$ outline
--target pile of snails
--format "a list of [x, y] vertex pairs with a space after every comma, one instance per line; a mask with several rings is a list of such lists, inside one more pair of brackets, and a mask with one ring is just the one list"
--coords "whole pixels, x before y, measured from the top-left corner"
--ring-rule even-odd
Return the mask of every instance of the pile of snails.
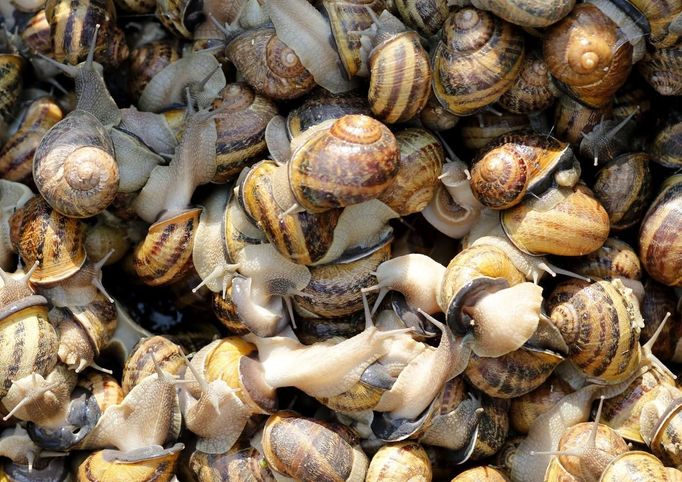
[[230, 481], [601, 481], [682, 481], [682, 388], [677, 382], [682, 353], [682, 0], [1, 0], [0, 15], [0, 480], [61, 482]]

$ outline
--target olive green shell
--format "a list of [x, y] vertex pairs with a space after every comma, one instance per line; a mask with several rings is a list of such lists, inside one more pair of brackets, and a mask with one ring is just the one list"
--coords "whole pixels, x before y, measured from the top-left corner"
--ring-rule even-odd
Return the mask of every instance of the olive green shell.
[[428, 101], [431, 90], [431, 70], [428, 54], [421, 45], [418, 34], [414, 32], [403, 32], [380, 43], [373, 49], [369, 59], [370, 77], [368, 100], [372, 111], [378, 119], [390, 124], [408, 121], [417, 115], [425, 106]]
[[443, 37], [433, 53], [433, 89], [436, 96], [443, 106], [453, 114], [462, 115], [471, 114], [496, 101], [508, 90], [512, 87], [521, 69], [524, 56], [524, 38], [513, 25], [486, 12], [468, 7], [453, 11], [443, 25]]
[[22, 258], [25, 266], [33, 266], [37, 260], [40, 264], [31, 277], [31, 282], [39, 284], [48, 284], [62, 280], [76, 273], [86, 261], [86, 254], [84, 246], [85, 226], [82, 222], [76, 219], [67, 217], [52, 209], [42, 197], [35, 196], [13, 215], [10, 220], [12, 244]]
[[649, 166], [650, 156], [645, 153], [633, 153], [621, 155], [610, 161], [597, 173], [593, 188], [595, 195], [609, 215], [611, 230], [620, 231], [635, 226], [642, 218], [653, 193], [651, 189], [652, 177]]
[[9, 123], [12, 119], [11, 115], [23, 89], [23, 80], [24, 62], [22, 57], [18, 55], [8, 54], [0, 54], [0, 120]]
[[169, 219], [158, 222], [150, 226], [146, 237], [136, 248], [133, 254], [133, 263], [135, 271], [143, 282], [151, 286], [159, 286], [169, 284], [180, 279], [193, 270], [192, 255], [192, 247], [202, 208], [194, 208], [185, 211]]
[[682, 215], [682, 175], [676, 175], [669, 178], [664, 182], [658, 195], [649, 208], [642, 222], [639, 238], [639, 255], [643, 265], [651, 277], [664, 284], [671, 286], [682, 286], [682, 245], [677, 238]]

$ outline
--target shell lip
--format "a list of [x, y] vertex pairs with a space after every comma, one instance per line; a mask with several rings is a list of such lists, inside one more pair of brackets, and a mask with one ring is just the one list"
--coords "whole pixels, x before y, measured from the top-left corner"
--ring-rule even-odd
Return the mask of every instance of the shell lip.
[[[379, 234], [379, 238], [372, 245], [366, 246], [354, 246], [347, 249], [335, 260], [326, 264], [348, 264], [362, 259], [380, 250], [393, 241], [394, 237], [393, 230], [390, 226]], [[319, 267], [324, 265], [315, 265]]]
[[446, 322], [456, 336], [463, 336], [470, 332], [471, 328], [471, 318], [463, 311], [465, 307], [473, 305], [482, 295], [493, 293], [509, 287], [509, 282], [503, 278], [478, 277], [470, 281], [463, 286], [453, 295], [448, 304], [446, 312]]
[[255, 407], [263, 413], [267, 414], [271, 414], [277, 411], [278, 407], [278, 402], [276, 394], [276, 389], [270, 386], [265, 380], [262, 367], [259, 362], [249, 356], [242, 356], [239, 361], [238, 369], [240, 385], [243, 389], [240, 395], [246, 398], [246, 403], [250, 406]]
[[14, 302], [8, 306], [3, 308], [0, 312], [0, 320], [4, 320], [4, 319], [21, 311], [32, 307], [39, 306], [46, 306], [48, 303], [47, 299], [41, 295], [32, 295], [23, 298]]
[[167, 218], [165, 216], [170, 213], [166, 210], [159, 213], [157, 221], [149, 227], [149, 232], [159, 230], [170, 224], [176, 223], [186, 218], [193, 217], [199, 217], [203, 209], [202, 207], [192, 207], [190, 206], [183, 210], [174, 214]]
[[397, 379], [397, 378], [390, 375], [384, 366], [376, 362], [365, 369], [360, 378], [360, 381], [370, 386], [385, 390], [390, 390], [393, 386]]
[[682, 398], [678, 398], [673, 400], [662, 415], [660, 416], [655, 428], [651, 443], [652, 450], [663, 446], [661, 439], [665, 434], [666, 432], [667, 423], [679, 413], [682, 409]]

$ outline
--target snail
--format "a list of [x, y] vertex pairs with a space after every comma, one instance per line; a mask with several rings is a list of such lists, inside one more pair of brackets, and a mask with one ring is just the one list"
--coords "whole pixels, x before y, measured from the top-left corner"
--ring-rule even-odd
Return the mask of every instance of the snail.
[[399, 479], [403, 480], [426, 481], [431, 480], [432, 476], [431, 464], [425, 451], [419, 444], [410, 441], [408, 442], [400, 442], [383, 446], [372, 458], [370, 462], [365, 480], [369, 482], [375, 482], [388, 479]]
[[679, 155], [679, 145], [682, 140], [682, 122], [673, 122], [659, 131], [652, 143], [652, 157], [654, 161], [666, 167], [672, 168], [676, 168], [682, 164], [682, 160]]
[[679, 438], [680, 422], [679, 418], [680, 406], [680, 391], [673, 386], [667, 385], [662, 387], [656, 392], [656, 396], [642, 405], [640, 417], [640, 433], [642, 438], [656, 456], [660, 458], [663, 463], [676, 467], [680, 464], [679, 447]]
[[477, 152], [491, 142], [500, 136], [517, 131], [522, 131], [531, 127], [529, 117], [526, 115], [507, 113], [500, 115], [484, 112], [480, 112], [475, 115], [464, 118], [460, 124], [460, 138], [465, 147], [472, 151]]
[[668, 312], [672, 313], [664, 327], [662, 333], [653, 348], [653, 352], [662, 360], [676, 362], [680, 356], [677, 346], [679, 338], [677, 334], [680, 328], [679, 317], [674, 290], [649, 278], [644, 283], [644, 294], [641, 303], [642, 316], [645, 320], [645, 326], [642, 331], [641, 336], [642, 341], [648, 340], [656, 331]]
[[628, 151], [630, 147], [632, 133], [636, 126], [634, 122], [631, 122], [637, 113], [637, 109], [621, 120], [617, 121], [615, 120], [611, 121], [602, 119], [593, 129], [588, 132], [583, 132], [583, 137], [580, 143], [579, 153], [582, 158], [587, 159], [594, 159], [594, 166], [598, 165], [600, 160], [608, 162], [617, 156]]
[[464, 471], [452, 479], [452, 482], [507, 482], [510, 480], [502, 470], [489, 466], [481, 466], [473, 468]]
[[503, 446], [507, 438], [509, 431], [509, 410], [510, 404], [509, 400], [497, 399], [483, 394], [481, 397], [481, 405], [482, 411], [479, 422], [471, 456], [471, 460], [481, 460], [489, 457], [497, 453]]
[[176, 45], [169, 41], [156, 41], [131, 50], [129, 57], [130, 59], [130, 77], [128, 81], [128, 90], [134, 98], [138, 98], [152, 78], [167, 66], [179, 60], [180, 58], [180, 53]]
[[474, 162], [471, 171], [471, 185], [473, 194], [483, 205], [496, 209], [507, 209], [519, 203], [528, 194], [542, 194], [550, 185], [555, 183], [561, 186], [571, 187], [578, 182], [580, 175], [580, 168], [568, 145], [549, 137], [530, 134], [510, 134], [499, 137], [488, 145]]
[[84, 246], [89, 259], [101, 260], [106, 258], [104, 265], [109, 266], [121, 260], [130, 247], [130, 242], [131, 234], [126, 228], [125, 224], [117, 217], [105, 211], [98, 218], [96, 224], [87, 227], [86, 232]]
[[569, 143], [577, 148], [580, 144], [585, 132], [589, 132], [608, 115], [612, 112], [610, 103], [600, 108], [594, 108], [586, 106], [565, 94], [559, 96], [554, 109], [554, 124], [555, 128], [554, 133], [556, 137]]
[[522, 434], [527, 434], [530, 427], [536, 418], [549, 410], [565, 396], [574, 391], [567, 382], [557, 375], [553, 374], [541, 385], [534, 390], [511, 400], [510, 412], [510, 425], [516, 431]]
[[[433, 54], [433, 90], [440, 103], [450, 112], [457, 115], [469, 115], [497, 100], [513, 86], [515, 80], [521, 69], [524, 57], [524, 43], [523, 38], [512, 25], [486, 12], [471, 8], [463, 8], [452, 12], [443, 25], [442, 33], [443, 37]], [[495, 72], [491, 72], [487, 65], [494, 65]]]
[[85, 459], [78, 467], [78, 482], [121, 482], [125, 481], [144, 482], [171, 482], [175, 476], [175, 469], [181, 452], [184, 448], [184, 444], [178, 443], [167, 449], [159, 446], [150, 446], [127, 454], [117, 450], [106, 449], [94, 452]]
[[448, 2], [441, 0], [420, 0], [416, 1], [404, 0], [396, 0], [394, 6], [404, 23], [426, 37], [430, 37], [436, 34], [443, 24], [448, 15]]
[[338, 94], [332, 94], [325, 90], [318, 88], [305, 98], [300, 106], [291, 110], [287, 116], [286, 125], [287, 134], [290, 139], [296, 138], [305, 131], [312, 127], [330, 119], [338, 119], [345, 115], [356, 114], [370, 115], [371, 113], [366, 97], [362, 96], [356, 91]]
[[162, 336], [150, 336], [142, 339], [132, 348], [131, 353], [124, 362], [121, 388], [124, 395], [129, 393], [132, 389], [146, 378], [156, 373], [156, 365], [171, 375], [180, 374], [185, 366], [183, 351], [179, 345]]
[[439, 132], [448, 130], [456, 126], [460, 118], [446, 111], [441, 105], [433, 93], [431, 93], [427, 102], [420, 114], [420, 121], [422, 122], [423, 126], [433, 131]]
[[642, 76], [659, 94], [667, 96], [679, 95], [682, 91], [682, 86], [676, 73], [680, 67], [680, 47], [677, 45], [672, 47], [663, 49], [655, 49], [652, 53], [647, 52], [642, 61], [638, 63], [637, 67]]
[[677, 286], [681, 284], [678, 262], [682, 257], [678, 253], [679, 245], [668, 235], [669, 227], [676, 224], [675, 220], [680, 212], [680, 202], [682, 198], [679, 194], [682, 184], [682, 176], [676, 175], [666, 179], [661, 187], [658, 195], [653, 201], [642, 221], [639, 238], [639, 256], [645, 269], [653, 278], [662, 283], [671, 286]]
[[155, 11], [156, 17], [163, 25], [167, 29], [181, 38], [190, 39], [192, 36], [192, 32], [200, 22], [203, 16], [202, 7], [202, 3], [195, 0], [156, 0], [156, 7]]
[[251, 477], [264, 482], [271, 482], [275, 480], [271, 470], [261, 453], [253, 447], [246, 447], [238, 442], [225, 454], [209, 454], [196, 450], [191, 454], [189, 463], [191, 471], [200, 482], [214, 482], [232, 480], [247, 480]]
[[539, 51], [531, 51], [525, 58], [518, 77], [512, 87], [499, 98], [498, 103], [507, 110], [513, 113], [526, 114], [539, 112], [551, 106], [560, 93], [553, 84], [546, 64]]
[[492, 0], [473, 0], [472, 3], [477, 8], [490, 11], [496, 15], [514, 24], [526, 27], [546, 27], [560, 20], [571, 12], [576, 2], [572, 0], [557, 0], [550, 2], [545, 2], [517, 0], [508, 1]]

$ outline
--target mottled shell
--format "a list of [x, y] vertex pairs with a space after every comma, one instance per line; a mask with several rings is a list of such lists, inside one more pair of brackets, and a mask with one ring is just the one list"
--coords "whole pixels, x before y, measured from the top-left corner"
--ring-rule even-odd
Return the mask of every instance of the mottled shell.
[[472, 2], [475, 7], [489, 11], [511, 23], [525, 27], [546, 27], [560, 20], [568, 14], [573, 8], [576, 0], [474, 0]]
[[319, 88], [306, 98], [300, 106], [290, 111], [287, 117], [287, 131], [289, 138], [293, 139], [312, 127], [330, 119], [337, 119], [349, 114], [359, 114], [370, 115], [370, 109], [366, 97], [354, 91], [340, 94], [332, 94], [323, 89]]
[[510, 480], [508, 476], [501, 470], [490, 466], [480, 466], [465, 471], [453, 478], [451, 482], [509, 482]]
[[654, 345], [652, 351], [655, 356], [665, 362], [672, 361], [678, 363], [682, 354], [677, 347], [679, 341], [682, 337], [682, 323], [680, 318], [681, 314], [677, 309], [677, 298], [673, 288], [663, 285], [648, 277], [644, 284], [644, 295], [641, 305], [641, 310], [646, 326], [642, 329], [640, 340], [642, 344], [650, 339], [663, 321], [667, 313], [671, 313]]
[[524, 38], [513, 25], [486, 12], [471, 8], [462, 8], [451, 13], [443, 26], [443, 37], [433, 54], [433, 89], [436, 96], [443, 106], [453, 114], [462, 115], [471, 114], [496, 101], [512, 86], [521, 69], [524, 56]]
[[566, 256], [580, 256], [594, 251], [603, 245], [609, 234], [609, 224], [608, 215], [601, 204], [595, 199], [591, 191], [581, 183], [572, 188], [553, 188], [538, 198], [529, 198], [522, 203], [502, 213], [501, 218], [504, 229], [509, 238], [521, 251], [534, 255], [551, 254]]
[[682, 81], [679, 74], [682, 64], [682, 48], [679, 44], [670, 48], [662, 49], [657, 49], [652, 52], [648, 52], [644, 57], [637, 65], [638, 70], [644, 79], [660, 94], [666, 96], [678, 96], [682, 94]]
[[500, 115], [489, 113], [480, 113], [476, 115], [464, 118], [459, 124], [459, 129], [461, 140], [465, 147], [472, 151], [477, 151], [496, 139], [501, 136], [530, 128], [530, 122], [528, 116], [518, 114], [504, 113]]
[[428, 482], [432, 480], [431, 463], [425, 450], [418, 443], [410, 441], [384, 445], [373, 457], [367, 471], [365, 482], [397, 481]]
[[25, 112], [24, 117], [19, 128], [5, 143], [0, 150], [0, 177], [12, 181], [21, 181], [31, 176], [34, 154], [44, 134], [54, 125], [62, 119], [63, 113], [56, 101], [50, 97], [41, 97], [32, 102]]
[[460, 118], [449, 112], [442, 106], [433, 93], [432, 92], [426, 105], [422, 110], [420, 114], [420, 120], [425, 128], [438, 132], [445, 131], [451, 129], [456, 125]]
[[676, 175], [669, 178], [664, 182], [658, 195], [649, 208], [642, 222], [639, 239], [639, 254], [641, 262], [651, 277], [664, 284], [671, 286], [682, 286], [682, 244], [677, 239], [678, 229], [682, 215], [682, 175]]
[[431, 69], [427, 53], [421, 45], [419, 37], [415, 32], [403, 32], [388, 39], [379, 44], [373, 49], [369, 59], [370, 77], [368, 100], [372, 111], [378, 119], [390, 124], [408, 121], [417, 115], [424, 107], [428, 101], [431, 90]]
[[516, 431], [523, 434], [527, 434], [530, 427], [536, 418], [549, 410], [566, 395], [573, 392], [572, 388], [561, 378], [557, 376], [551, 376], [542, 385], [531, 392], [516, 398], [511, 401], [510, 414], [510, 419], [511, 427]]
[[291, 412], [278, 412], [270, 417], [266, 423], [263, 431], [262, 442], [264, 454], [271, 467], [281, 473], [300, 480], [338, 481], [359, 482], [364, 480], [368, 465], [367, 457], [355, 443], [350, 443], [346, 434], [335, 432], [325, 424], [313, 419], [299, 417]]
[[276, 35], [274, 29], [266, 28], [246, 32], [228, 44], [226, 55], [243, 76], [245, 81], [257, 92], [273, 99], [290, 99], [302, 96], [314, 88], [316, 84], [312, 76], [301, 63], [295, 52], [284, 44]]
[[252, 89], [244, 84], [237, 83], [227, 85], [219, 94], [212, 104], [214, 110], [220, 109], [225, 115], [216, 118], [217, 141], [216, 146], [216, 174], [212, 182], [224, 182], [239, 174], [246, 165], [266, 150], [265, 135], [265, 130], [268, 123], [277, 113], [277, 108], [272, 101], [260, 95], [254, 93]]
[[22, 56], [11, 54], [0, 54], [0, 120], [9, 123], [12, 119], [11, 115], [23, 89], [23, 81], [22, 77], [24, 69], [24, 62]]
[[569, 348], [569, 358], [580, 371], [590, 378], [598, 379], [608, 383], [619, 383], [630, 377], [640, 364], [640, 350], [638, 345], [639, 333], [643, 323], [636, 301], [620, 282], [600, 281], [583, 287], [579, 284], [562, 282], [552, 293], [548, 302], [552, 307], [550, 316]]
[[124, 394], [128, 393], [140, 382], [148, 376], [156, 373], [154, 358], [158, 365], [165, 372], [173, 375], [178, 374], [185, 368], [184, 354], [182, 348], [165, 337], [161, 336], [152, 336], [139, 341], [133, 349], [131, 354], [126, 361], [123, 368], [122, 387]]
[[563, 360], [562, 356], [552, 351], [524, 347], [497, 358], [482, 358], [472, 354], [464, 375], [469, 383], [479, 390], [492, 397], [503, 398], [515, 398], [525, 394], [539, 387], [550, 376], [553, 371]]
[[640, 443], [644, 443], [640, 430], [640, 415], [645, 404], [656, 399], [660, 390], [669, 387], [676, 385], [673, 379], [657, 370], [650, 370], [634, 380], [621, 394], [609, 399], [605, 400], [603, 405], [601, 421], [612, 428], [625, 439]]
[[40, 264], [31, 277], [31, 282], [39, 284], [49, 284], [65, 279], [77, 272], [85, 262], [86, 256], [84, 245], [84, 237], [85, 225], [79, 220], [65, 217], [50, 207], [39, 195], [30, 200], [10, 218], [12, 244], [18, 252], [26, 266], [32, 266], [37, 260]]
[[[171, 482], [175, 477], [175, 470], [181, 451], [169, 449], [159, 455], [132, 462], [118, 462], [114, 460], [108, 460], [107, 453], [112, 452], [120, 454], [120, 452], [106, 450], [94, 452], [82, 462], [78, 468], [77, 482]], [[180, 443], [179, 448], [183, 447]]]
[[389, 129], [380, 122], [365, 115], [347, 115], [334, 122], [329, 129], [322, 129], [311, 136], [294, 152], [288, 165], [289, 181], [294, 196], [299, 205], [312, 213], [319, 213], [332, 208], [343, 207], [376, 198], [391, 185], [398, 173], [399, 165], [399, 147], [396, 139]]
[[677, 169], [682, 168], [682, 122], [676, 122], [666, 126], [657, 134], [652, 143], [652, 160], [668, 168]]
[[602, 474], [600, 482], [621, 482], [660, 481], [667, 480], [667, 475], [666, 470], [662, 462], [653, 455], [649, 453], [641, 451], [631, 451], [623, 454], [612, 461], [606, 468]]
[[180, 58], [180, 53], [177, 46], [171, 41], [163, 41], [152, 42], [132, 50], [129, 55], [130, 59], [130, 69], [128, 79], [128, 89], [133, 98], [137, 99], [151, 79], [168, 65]]
[[156, 0], [156, 16], [161, 23], [171, 32], [176, 36], [187, 39], [191, 39], [193, 30], [200, 23], [204, 16], [202, 10], [203, 2], [198, 0]]
[[671, 32], [669, 28], [672, 22], [679, 19], [679, 15], [682, 14], [682, 3], [678, 0], [629, 0], [632, 5], [645, 15], [651, 28], [651, 35], [647, 38], [648, 42], [658, 49], [669, 47], [678, 42], [679, 38], [679, 32]]
[[641, 279], [642, 271], [641, 264], [634, 249], [628, 244], [616, 238], [608, 238], [602, 247], [591, 253], [579, 258], [571, 258], [569, 262], [572, 270], [577, 273], [598, 280], [611, 280], [618, 277], [636, 280]]
[[543, 45], [544, 57], [551, 72], [562, 88], [581, 102], [591, 107], [601, 107], [610, 102], [614, 94], [625, 82], [632, 67], [633, 47], [616, 24], [595, 6], [588, 4], [579, 4], [560, 22], [551, 27], [546, 34]]
[[398, 173], [393, 183], [379, 196], [379, 200], [385, 203], [401, 216], [412, 214], [422, 211], [428, 204], [434, 196], [438, 183], [438, 177], [441, 173], [444, 157], [443, 147], [437, 137], [422, 128], [409, 128], [399, 131], [395, 135], [400, 151], [399, 168]]
[[581, 142], [584, 133], [589, 132], [606, 116], [611, 112], [611, 104], [598, 108], [591, 108], [580, 103], [567, 95], [561, 95], [558, 100], [554, 111], [554, 133], [558, 138], [567, 142], [574, 146], [578, 146]]
[[228, 452], [221, 454], [209, 454], [196, 450], [190, 455], [189, 466], [197, 482], [273, 482], [275, 479], [263, 456], [254, 448], [244, 448], [236, 444]]
[[653, 437], [650, 443], [650, 447], [653, 453], [667, 466], [679, 466], [682, 462], [682, 452], [678, 449], [682, 444], [682, 399], [678, 398], [670, 403], [665, 411], [658, 420]]
[[510, 112], [524, 114], [539, 112], [551, 106], [554, 102], [559, 93], [553, 83], [547, 66], [540, 52], [534, 50], [525, 57], [520, 73], [512, 87], [499, 98], [498, 103]]
[[504, 444], [508, 436], [509, 428], [509, 412], [510, 404], [509, 400], [490, 397], [482, 394], [481, 407], [483, 410], [478, 427], [476, 439], [473, 452], [471, 456], [471, 460], [480, 460], [494, 455]]
[[113, 144], [106, 130], [94, 115], [82, 110], [75, 110], [47, 131], [35, 152], [33, 167], [33, 176], [39, 191], [52, 207], [67, 216], [80, 218], [93, 216], [104, 210], [113, 200], [118, 190], [119, 182], [119, 169], [114, 157]]
[[540, 195], [555, 183], [555, 175], [562, 171], [574, 170], [571, 181], [574, 185], [578, 180], [580, 173], [579, 167], [568, 144], [544, 135], [523, 133], [502, 135], [486, 146], [485, 150], [474, 160], [471, 170], [471, 178], [470, 182], [473, 194], [483, 205], [495, 209], [506, 209], [516, 205], [529, 193]]
[[[336, 318], [346, 316], [362, 310], [363, 304], [361, 289], [375, 285], [377, 281], [373, 274], [381, 263], [389, 259], [391, 254], [391, 246], [389, 244], [358, 260], [347, 263], [333, 263], [310, 268], [311, 279], [307, 286], [301, 291], [303, 295], [294, 297], [297, 307], [301, 308], [312, 314], [325, 318]], [[376, 292], [368, 295], [368, 302], [372, 303], [376, 296]]]
[[645, 153], [633, 153], [621, 155], [610, 161], [597, 173], [593, 187], [595, 195], [609, 215], [610, 227], [615, 231], [620, 231], [636, 225], [642, 218], [649, 203], [652, 193], [651, 189], [652, 177], [649, 167], [650, 156]]
[[211, 298], [213, 312], [218, 320], [233, 334], [238, 335], [244, 335], [250, 332], [250, 331], [240, 319], [237, 313], [237, 308], [231, 297], [231, 288], [229, 288], [223, 298], [222, 293], [212, 293]]
[[86, 370], [79, 378], [77, 385], [86, 389], [95, 397], [101, 414], [109, 407], [121, 403], [124, 398], [124, 392], [116, 379], [110, 375], [92, 370]]
[[158, 222], [150, 226], [146, 237], [136, 248], [133, 254], [133, 263], [135, 271], [142, 281], [151, 286], [156, 286], [169, 284], [180, 279], [192, 270], [192, 247], [201, 212], [200, 208], [187, 210], [169, 219]]
[[287, 174], [287, 165], [280, 168], [272, 161], [263, 161], [254, 165], [246, 176], [240, 187], [240, 199], [247, 213], [257, 224], [277, 250], [284, 256], [297, 263], [310, 264], [322, 258], [331, 246], [333, 235], [341, 210], [337, 209], [325, 211], [317, 214], [306, 212], [297, 213], [282, 217], [283, 213], [294, 203], [293, 197], [287, 192], [289, 205], [283, 205], [277, 198], [278, 193], [275, 175], [281, 175], [284, 186], [288, 191], [286, 178]]

